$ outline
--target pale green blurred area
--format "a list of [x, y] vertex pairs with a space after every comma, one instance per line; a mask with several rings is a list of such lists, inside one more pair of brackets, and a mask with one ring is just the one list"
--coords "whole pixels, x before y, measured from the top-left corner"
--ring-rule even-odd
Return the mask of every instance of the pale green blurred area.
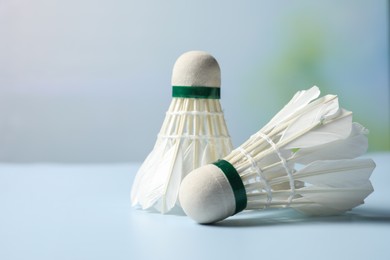
[[[258, 73], [263, 77], [258, 83], [258, 75], [248, 78], [254, 82], [253, 86], [266, 84], [271, 89], [268, 95], [272, 97], [265, 100], [264, 105], [268, 107], [280, 107], [300, 88], [315, 85], [319, 86], [323, 94], [339, 94], [341, 106], [354, 112], [354, 121], [360, 122], [370, 130], [369, 140], [370, 144], [369, 151], [390, 150], [389, 105], [390, 99], [388, 65], [389, 58], [388, 41], [388, 13], [385, 5], [382, 9], [371, 6], [362, 7], [357, 3], [340, 9], [324, 8], [322, 15], [310, 13], [304, 8], [285, 18], [286, 28], [286, 34], [283, 39], [285, 43], [268, 64], [258, 64]], [[258, 89], [254, 86], [249, 96], [253, 98]], [[383, 18], [379, 18], [382, 11]]]
[[389, 9], [387, 1], [238, 1], [230, 4], [225, 1], [102, 1], [17, 0], [0, 2], [0, 162], [113, 162], [142, 161], [152, 149], [171, 99], [171, 69], [177, 57], [184, 52], [195, 49], [208, 51], [218, 59], [222, 72], [222, 105], [234, 145], [238, 146], [263, 125], [286, 103], [296, 91], [317, 85], [324, 94], [337, 94], [343, 107], [354, 112], [354, 119], [369, 129], [370, 151], [390, 150], [389, 98]]

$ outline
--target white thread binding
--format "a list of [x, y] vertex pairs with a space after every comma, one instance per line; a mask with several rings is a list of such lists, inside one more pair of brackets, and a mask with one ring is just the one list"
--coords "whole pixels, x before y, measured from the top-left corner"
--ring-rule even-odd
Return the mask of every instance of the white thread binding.
[[268, 208], [272, 200], [272, 191], [271, 187], [268, 182], [264, 177], [262, 174], [263, 173], [259, 166], [258, 166], [256, 162], [250, 154], [244, 149], [240, 147], [238, 147], [237, 150], [245, 156], [251, 164], [253, 169], [255, 170], [261, 181], [262, 182], [264, 183], [266, 192], [267, 192], [267, 201], [265, 206], [264, 207], [264, 208]]
[[208, 116], [206, 115], [213, 116], [223, 116], [223, 112], [218, 112], [200, 111], [168, 111], [167, 110], [166, 115], [203, 115]]
[[186, 134], [180, 135], [168, 135], [158, 134], [158, 138], [165, 139], [186, 139], [195, 140], [202, 139], [200, 140], [215, 139], [230, 139], [230, 136], [221, 135], [217, 136], [205, 135], [190, 135]]
[[285, 159], [280, 152], [276, 144], [266, 135], [259, 131], [254, 135], [256, 136], [258, 135], [270, 144], [278, 156], [281, 161], [282, 165], [286, 172], [289, 179], [289, 183], [291, 192], [289, 198], [288, 198], [286, 207], [290, 206], [291, 203], [293, 198], [295, 195], [295, 188], [294, 179], [292, 173], [288, 167]]

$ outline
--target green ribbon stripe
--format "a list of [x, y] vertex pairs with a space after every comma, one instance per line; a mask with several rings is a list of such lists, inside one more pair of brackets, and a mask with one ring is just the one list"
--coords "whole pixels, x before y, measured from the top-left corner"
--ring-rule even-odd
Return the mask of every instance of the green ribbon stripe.
[[210, 99], [220, 99], [220, 88], [218, 87], [212, 87], [192, 86], [173, 86], [172, 89], [172, 97], [185, 98], [191, 98]]
[[219, 169], [220, 168], [227, 178], [233, 190], [234, 195], [236, 204], [235, 214], [245, 209], [247, 205], [247, 200], [246, 191], [243, 183], [237, 171], [232, 164], [225, 160], [220, 160], [212, 164], [216, 165]]

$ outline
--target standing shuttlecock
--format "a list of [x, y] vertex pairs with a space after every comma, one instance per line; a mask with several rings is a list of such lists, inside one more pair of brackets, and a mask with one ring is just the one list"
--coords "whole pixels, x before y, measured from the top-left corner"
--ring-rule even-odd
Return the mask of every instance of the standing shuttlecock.
[[183, 178], [194, 169], [223, 157], [230, 153], [232, 149], [231, 140], [226, 125], [223, 112], [219, 101], [220, 95], [220, 68], [214, 57], [204, 51], [190, 51], [180, 56], [174, 66], [172, 76], [172, 94], [173, 98], [154, 147], [138, 171], [132, 188], [131, 197], [133, 206], [139, 204], [144, 210], [153, 207], [162, 213], [166, 213], [174, 207], [177, 201], [180, 184]]
[[261, 209], [271, 207], [291, 207], [309, 215], [329, 215], [341, 213], [362, 204], [364, 200], [373, 190], [369, 178], [376, 164], [370, 159], [353, 159], [366, 151], [368, 144], [366, 136], [367, 130], [357, 123], [352, 123], [352, 113], [339, 107], [337, 95], [328, 95], [318, 99], [320, 92], [316, 86], [308, 90], [298, 92], [286, 106], [264, 127], [243, 144], [221, 160], [194, 170], [184, 178], [180, 190], [180, 202], [186, 214], [199, 223], [211, 223], [219, 221], [246, 209]]

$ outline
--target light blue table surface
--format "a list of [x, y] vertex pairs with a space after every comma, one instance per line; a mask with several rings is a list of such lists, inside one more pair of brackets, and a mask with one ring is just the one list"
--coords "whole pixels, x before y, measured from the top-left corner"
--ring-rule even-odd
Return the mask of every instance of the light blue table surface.
[[367, 200], [365, 204], [341, 216], [322, 218], [306, 218], [289, 209], [273, 210], [258, 212], [244, 212], [215, 225], [199, 225], [180, 213], [164, 215], [138, 210], [130, 207], [129, 195], [133, 179], [140, 164], [108, 165], [6, 164], [0, 164], [0, 260], [23, 259], [114, 259], [303, 259], [390, 259], [390, 153], [377, 153], [368, 155], [376, 161], [377, 167], [371, 178], [375, 191]]

